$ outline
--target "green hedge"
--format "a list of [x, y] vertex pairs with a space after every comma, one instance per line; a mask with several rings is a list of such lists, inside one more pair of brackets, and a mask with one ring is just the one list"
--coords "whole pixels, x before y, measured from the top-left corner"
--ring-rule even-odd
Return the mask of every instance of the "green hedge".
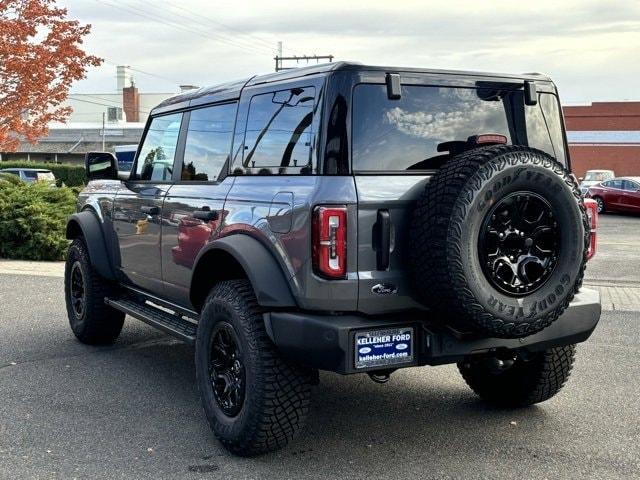
[[35, 260], [63, 260], [68, 244], [65, 235], [67, 219], [75, 211], [76, 193], [69, 187], [54, 188], [42, 182], [29, 183], [21, 182], [15, 177], [0, 175], [0, 257], [16, 259]]
[[39, 162], [17, 161], [2, 161], [0, 164], [0, 170], [6, 168], [40, 168], [52, 171], [59, 185], [63, 184], [70, 187], [83, 185], [87, 183], [86, 175], [84, 166], [73, 165], [69, 164], [62, 164]]

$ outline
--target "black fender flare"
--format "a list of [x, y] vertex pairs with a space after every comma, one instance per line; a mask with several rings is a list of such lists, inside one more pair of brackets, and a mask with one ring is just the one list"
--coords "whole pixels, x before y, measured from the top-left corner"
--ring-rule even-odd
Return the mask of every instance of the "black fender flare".
[[96, 215], [91, 210], [87, 210], [73, 214], [68, 220], [66, 228], [66, 238], [72, 240], [80, 236], [84, 238], [85, 243], [89, 252], [89, 257], [92, 265], [101, 276], [111, 280], [115, 280], [116, 276], [108, 254], [101, 225]]
[[214, 241], [198, 255], [195, 264], [194, 273], [196, 270], [200, 259], [209, 253], [216, 250], [225, 252], [230, 255], [240, 264], [247, 276], [253, 288], [258, 304], [264, 307], [296, 307], [296, 303], [283, 270], [274, 257], [263, 244], [251, 236], [244, 234], [234, 234]]

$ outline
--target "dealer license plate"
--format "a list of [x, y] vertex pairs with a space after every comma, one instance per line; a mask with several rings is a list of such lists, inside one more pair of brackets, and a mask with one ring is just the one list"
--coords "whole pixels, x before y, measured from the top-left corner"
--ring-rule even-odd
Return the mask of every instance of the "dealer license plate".
[[373, 330], [375, 331], [364, 331], [356, 332], [354, 339], [355, 345], [355, 368], [359, 369], [375, 367], [384, 367], [413, 362], [414, 338], [413, 327], [405, 327], [404, 328]]

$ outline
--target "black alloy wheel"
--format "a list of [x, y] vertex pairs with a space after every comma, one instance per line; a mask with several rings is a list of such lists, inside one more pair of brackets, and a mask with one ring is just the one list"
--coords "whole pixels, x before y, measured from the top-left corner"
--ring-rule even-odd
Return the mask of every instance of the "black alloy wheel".
[[246, 380], [242, 354], [237, 336], [233, 328], [229, 323], [222, 321], [216, 325], [211, 338], [209, 372], [215, 400], [226, 416], [233, 417], [241, 411], [244, 401]]
[[539, 195], [531, 192], [519, 191], [510, 194], [498, 201], [486, 215], [479, 234], [478, 250], [481, 264], [486, 277], [495, 288], [510, 296], [525, 296], [542, 287], [552, 274], [558, 260], [560, 240], [560, 233], [550, 203]]
[[76, 261], [72, 266], [71, 270], [70, 291], [72, 307], [73, 311], [77, 318], [82, 318], [85, 311], [86, 301], [86, 289], [85, 282], [80, 262]]

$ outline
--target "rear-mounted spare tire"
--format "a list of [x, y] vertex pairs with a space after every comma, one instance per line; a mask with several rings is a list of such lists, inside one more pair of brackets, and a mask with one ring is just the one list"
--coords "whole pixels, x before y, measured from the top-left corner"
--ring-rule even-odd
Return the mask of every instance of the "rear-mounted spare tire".
[[434, 312], [439, 319], [459, 330], [503, 338], [519, 338], [538, 332], [556, 320], [567, 307], [581, 285], [586, 264], [589, 233], [587, 217], [578, 186], [564, 167], [546, 153], [523, 146], [491, 146], [472, 150], [455, 157], [445, 164], [426, 186], [413, 214], [410, 241], [412, 279], [416, 296]]

